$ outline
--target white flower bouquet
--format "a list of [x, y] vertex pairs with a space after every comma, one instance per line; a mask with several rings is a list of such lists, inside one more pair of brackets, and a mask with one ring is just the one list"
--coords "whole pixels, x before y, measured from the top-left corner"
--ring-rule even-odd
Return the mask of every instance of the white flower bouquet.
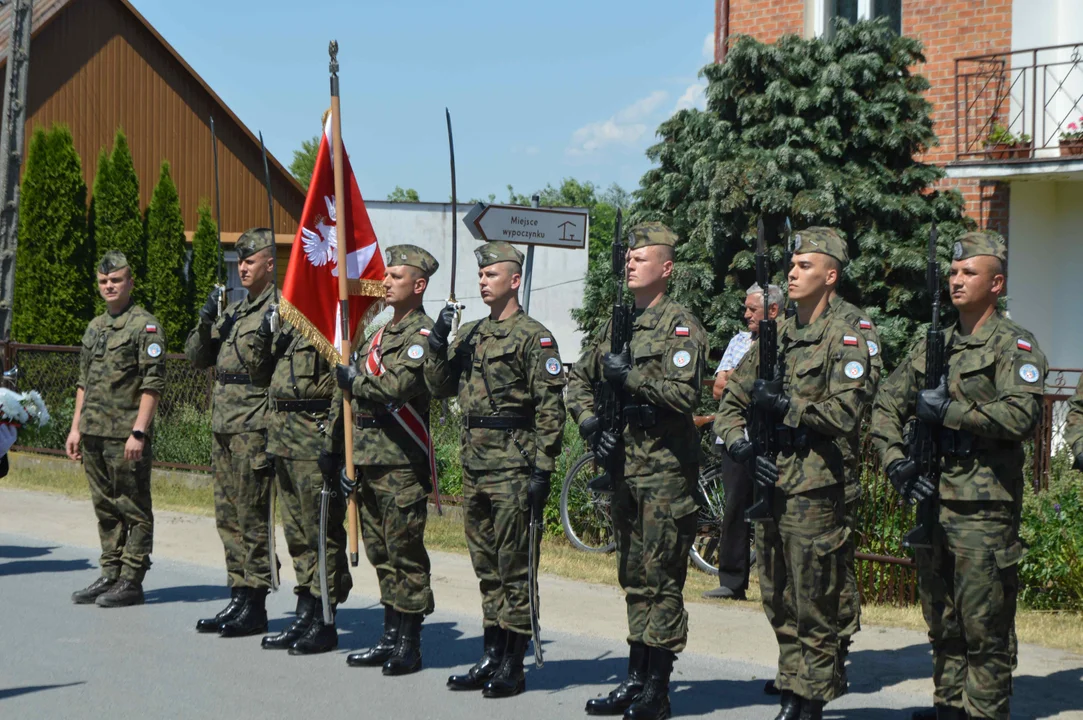
[[33, 390], [23, 393], [0, 387], [0, 423], [13, 425], [21, 428], [28, 425], [44, 426], [50, 422], [50, 416], [45, 404], [39, 393]]

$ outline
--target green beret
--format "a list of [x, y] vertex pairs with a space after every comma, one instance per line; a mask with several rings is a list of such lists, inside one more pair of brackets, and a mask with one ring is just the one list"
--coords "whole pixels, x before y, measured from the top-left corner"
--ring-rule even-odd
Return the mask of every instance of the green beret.
[[841, 233], [834, 228], [822, 227], [810, 227], [794, 234], [792, 254], [821, 253], [834, 258], [841, 264], [846, 265], [849, 260], [847, 244]]
[[975, 256], [988, 255], [998, 258], [1002, 263], [1007, 261], [1007, 247], [1001, 235], [993, 231], [986, 230], [965, 233], [954, 244], [952, 257], [953, 261], [964, 260]]
[[678, 238], [674, 232], [660, 222], [646, 222], [634, 226], [629, 232], [629, 249], [636, 249], [653, 245], [662, 245], [672, 247], [676, 245]]
[[521, 266], [525, 257], [519, 250], [509, 243], [501, 241], [484, 243], [474, 251], [480, 269], [499, 262], [512, 262], [517, 263]]
[[97, 272], [104, 275], [130, 267], [126, 257], [121, 251], [107, 251], [102, 257], [97, 267]]
[[415, 245], [402, 244], [388, 247], [385, 251], [385, 264], [389, 267], [403, 265], [411, 266], [420, 269], [426, 277], [431, 277], [439, 267], [439, 263], [429, 252]]
[[274, 237], [272, 231], [266, 228], [255, 228], [249, 230], [242, 234], [235, 244], [235, 248], [238, 258], [242, 260], [262, 250], [274, 247]]

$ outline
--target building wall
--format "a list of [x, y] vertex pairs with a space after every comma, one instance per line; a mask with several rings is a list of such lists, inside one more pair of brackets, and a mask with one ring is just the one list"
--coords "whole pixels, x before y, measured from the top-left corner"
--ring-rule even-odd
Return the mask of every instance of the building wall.
[[730, 35], [740, 34], [753, 36], [764, 42], [774, 42], [783, 34], [805, 34], [805, 0], [730, 0]]

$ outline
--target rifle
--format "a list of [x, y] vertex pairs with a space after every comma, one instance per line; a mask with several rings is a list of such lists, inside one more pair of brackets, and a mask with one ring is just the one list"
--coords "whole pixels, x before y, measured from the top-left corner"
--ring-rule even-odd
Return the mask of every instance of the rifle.
[[[792, 260], [793, 238], [793, 234], [791, 222], [789, 217], [785, 218], [786, 240], [784, 251], [783, 279], [786, 280], [791, 267]], [[785, 303], [784, 315], [788, 318], [795, 316], [797, 311], [796, 302], [792, 300], [788, 299], [788, 291]], [[765, 304], [764, 308], [765, 314], [767, 311], [767, 307]]]
[[[626, 274], [628, 246], [622, 235], [622, 211], [617, 209], [615, 231], [612, 250], [612, 271], [617, 287], [612, 313], [610, 332], [610, 351], [619, 354], [632, 339], [632, 312], [624, 300], [626, 285]], [[598, 436], [607, 431], [622, 437], [625, 424], [624, 415], [627, 398], [624, 388], [603, 380], [596, 385], [594, 391], [596, 414], [601, 420]], [[589, 483], [590, 489], [596, 491], [613, 491], [616, 482], [623, 476], [623, 451], [614, 450], [604, 462], [604, 473]]]
[[[764, 318], [759, 322], [757, 343], [759, 355], [759, 361], [757, 378], [770, 382], [778, 381], [782, 376], [778, 348], [777, 322], [767, 316], [770, 280], [764, 223], [761, 216], [757, 226], [756, 267], [757, 282], [763, 291]], [[754, 457], [764, 456], [775, 463], [780, 447], [780, 440], [776, 420], [770, 413], [759, 409], [754, 404], [749, 407], [749, 438], [753, 445]], [[755, 481], [753, 485], [753, 504], [746, 512], [746, 520], [753, 523], [773, 519], [771, 496], [773, 486]]]
[[[929, 236], [927, 266], [927, 288], [932, 301], [932, 318], [926, 338], [925, 389], [935, 389], [946, 372], [945, 334], [940, 323], [940, 271], [936, 253], [938, 230], [934, 221]], [[940, 427], [931, 425], [915, 418], [911, 423], [909, 457], [917, 466], [919, 474], [929, 480], [932, 485], [938, 488], [941, 471]], [[932, 531], [938, 522], [938, 496], [934, 496], [918, 503], [916, 514], [916, 525], [903, 539], [904, 547], [929, 548], [932, 543]]]
[[212, 141], [216, 210], [215, 222], [216, 223], [218, 252], [217, 273], [218, 281], [213, 288], [220, 290], [218, 297], [218, 317], [223, 316], [228, 303], [226, 294], [225, 279], [225, 256], [222, 248], [221, 229], [221, 208], [218, 153], [218, 144], [213, 115], [210, 115], [210, 126]]

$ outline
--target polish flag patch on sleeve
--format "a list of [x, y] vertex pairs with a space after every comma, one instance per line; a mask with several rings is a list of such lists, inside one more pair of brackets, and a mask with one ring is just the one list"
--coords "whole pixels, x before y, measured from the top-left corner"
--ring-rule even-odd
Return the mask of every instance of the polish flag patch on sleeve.
[[690, 331], [688, 327], [682, 326], [676, 326], [675, 331], [675, 335], [681, 337], [687, 337], [690, 335]]
[[422, 336], [427, 337], [430, 335], [430, 330], [425, 328], [420, 328], [419, 332]]
[[1025, 351], [1031, 352], [1033, 347], [1031, 343], [1021, 338], [1017, 339], [1017, 348]]
[[156, 324], [145, 324], [145, 332], [150, 333], [157, 333], [158, 329]]
[[843, 338], [844, 345], [849, 346], [858, 346], [858, 339], [854, 336], [845, 335]]
[[872, 323], [868, 320], [862, 318], [859, 322], [860, 329], [865, 330], [872, 330]]
[[553, 346], [553, 341], [551, 337], [540, 337], [540, 343], [541, 347], [545, 348], [549, 348]]

